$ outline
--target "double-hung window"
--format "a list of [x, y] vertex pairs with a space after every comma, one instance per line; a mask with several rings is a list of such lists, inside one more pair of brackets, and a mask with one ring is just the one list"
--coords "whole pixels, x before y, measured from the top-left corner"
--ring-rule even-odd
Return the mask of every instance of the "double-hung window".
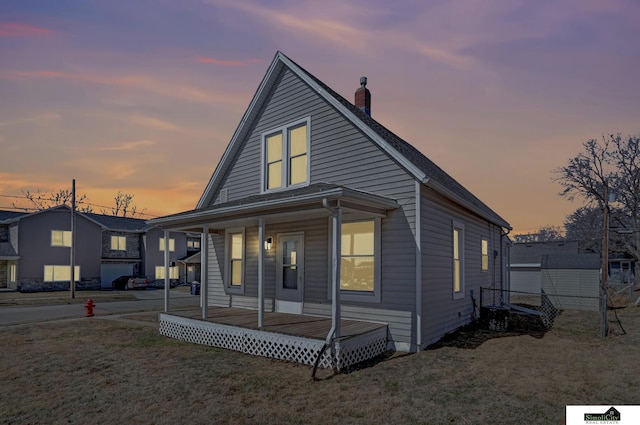
[[340, 278], [340, 287], [343, 299], [379, 302], [380, 296], [380, 219], [367, 220], [348, 222], [343, 222], [341, 228]]
[[[70, 281], [71, 277], [70, 266], [66, 265], [44, 265], [44, 282], [49, 282]], [[74, 266], [74, 281], [80, 281], [80, 266]]]
[[51, 246], [56, 247], [71, 247], [72, 241], [72, 231], [52, 230], [51, 233]]
[[126, 251], [126, 236], [118, 236], [112, 235], [111, 238], [111, 250], [124, 251]]
[[489, 267], [489, 255], [488, 240], [483, 238], [481, 241], [481, 270], [484, 271], [488, 271]]
[[225, 277], [226, 287], [229, 292], [238, 293], [242, 293], [244, 288], [244, 270], [245, 248], [245, 233], [244, 228], [236, 228], [226, 230], [226, 250], [227, 256]]
[[263, 191], [283, 189], [289, 187], [307, 184], [309, 180], [310, 117], [264, 133], [262, 138], [263, 174]]
[[[163, 266], [156, 266], [155, 269], [155, 279], [157, 280], [164, 279], [165, 275], [165, 267]], [[169, 278], [172, 279], [178, 279], [179, 277], [179, 267], [177, 266], [173, 266], [169, 268]]]
[[453, 288], [453, 298], [455, 299], [464, 297], [464, 225], [458, 222], [454, 221], [453, 226], [452, 238], [453, 240], [452, 260]]
[[[170, 252], [174, 252], [175, 250], [175, 240], [174, 238], [170, 238], [169, 241], [169, 250]], [[165, 241], [164, 237], [161, 237], [159, 240], [159, 249], [160, 251], [164, 251], [165, 249]]]

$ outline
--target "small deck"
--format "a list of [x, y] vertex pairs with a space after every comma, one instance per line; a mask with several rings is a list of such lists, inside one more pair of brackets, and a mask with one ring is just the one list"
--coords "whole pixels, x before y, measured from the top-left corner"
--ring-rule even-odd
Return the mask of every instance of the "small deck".
[[[270, 312], [264, 312], [264, 325], [262, 329], [258, 329], [258, 311], [245, 309], [209, 307], [206, 321], [201, 318], [201, 310], [197, 309], [166, 313], [160, 313], [159, 330], [162, 335], [190, 342], [234, 350], [249, 354], [291, 361], [304, 364], [313, 365], [324, 344], [332, 323], [330, 318]], [[336, 340], [335, 353], [335, 365], [341, 369], [378, 356], [386, 350], [388, 329], [386, 324], [349, 320], [341, 320], [342, 336]], [[319, 364], [323, 368], [333, 367], [330, 351], [326, 350]]]

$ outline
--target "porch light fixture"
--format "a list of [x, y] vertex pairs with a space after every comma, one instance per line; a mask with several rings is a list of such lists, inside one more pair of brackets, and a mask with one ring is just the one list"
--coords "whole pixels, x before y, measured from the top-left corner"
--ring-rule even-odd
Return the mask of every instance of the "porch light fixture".
[[264, 245], [264, 249], [268, 251], [272, 249], [273, 243], [273, 238], [270, 236], [269, 236], [265, 238]]

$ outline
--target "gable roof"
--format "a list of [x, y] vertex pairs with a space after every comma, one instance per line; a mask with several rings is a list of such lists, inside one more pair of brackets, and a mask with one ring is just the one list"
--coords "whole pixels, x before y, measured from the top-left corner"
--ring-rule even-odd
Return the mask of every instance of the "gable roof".
[[266, 101], [271, 90], [274, 86], [282, 69], [287, 68], [305, 82], [308, 86], [402, 166], [417, 180], [430, 187], [450, 199], [474, 212], [494, 224], [510, 229], [508, 222], [501, 217], [414, 147], [402, 139], [345, 99], [321, 81], [294, 62], [281, 52], [278, 51], [259, 86], [233, 135], [204, 192], [197, 205], [197, 209], [202, 208], [211, 203], [226, 172], [232, 165], [232, 159], [251, 130], [251, 125]]
[[511, 265], [522, 264], [540, 264], [544, 254], [579, 254], [579, 244], [577, 240], [571, 240], [569, 241], [553, 241], [541, 242], [519, 243], [515, 243], [511, 246], [510, 253], [510, 259]]
[[[132, 232], [140, 232], [147, 229], [146, 221], [142, 219], [106, 215], [76, 211], [76, 214], [87, 219], [105, 230]], [[50, 208], [30, 213], [15, 213], [8, 211], [0, 211], [0, 222], [4, 221], [5, 223], [17, 222], [23, 219], [55, 210], [65, 209], [70, 211], [72, 208], [65, 204], [61, 204]]]
[[27, 214], [26, 212], [8, 211], [4, 210], [0, 210], [0, 222], [2, 222], [6, 220], [10, 220], [21, 216]]

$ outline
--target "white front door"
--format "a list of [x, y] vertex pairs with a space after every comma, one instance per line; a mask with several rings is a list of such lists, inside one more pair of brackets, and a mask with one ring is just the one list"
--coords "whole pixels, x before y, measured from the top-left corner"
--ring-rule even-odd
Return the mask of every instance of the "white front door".
[[296, 233], [294, 234], [280, 234], [277, 238], [277, 246], [276, 303], [276, 311], [280, 312], [289, 313], [302, 314], [303, 291], [304, 279], [304, 233]]

